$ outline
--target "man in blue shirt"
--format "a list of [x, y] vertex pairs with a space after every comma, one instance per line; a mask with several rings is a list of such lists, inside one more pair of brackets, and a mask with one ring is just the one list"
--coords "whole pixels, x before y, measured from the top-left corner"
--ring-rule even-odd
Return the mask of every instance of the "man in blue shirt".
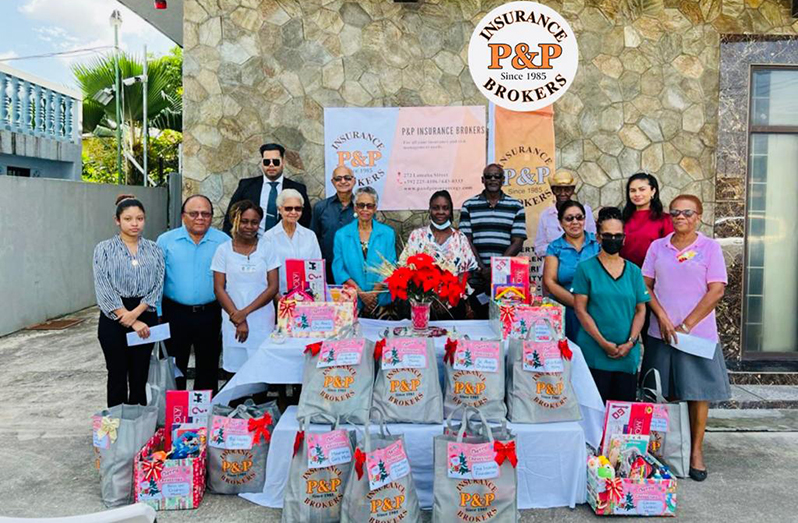
[[353, 189], [356, 183], [356, 178], [350, 169], [345, 166], [337, 166], [332, 173], [332, 182], [337, 194], [316, 203], [313, 212], [310, 228], [316, 234], [326, 266], [328, 284], [333, 283], [332, 267], [334, 254], [334, 238], [337, 231], [354, 220]]
[[[193, 389], [198, 390], [212, 390], [215, 396], [218, 388], [218, 371], [220, 352], [221, 310], [214, 293], [211, 262], [218, 246], [230, 240], [223, 232], [210, 227], [213, 214], [213, 205], [205, 195], [193, 195], [186, 199], [181, 209], [183, 226], [164, 233], [158, 238], [157, 243], [164, 253], [166, 271], [162, 305], [161, 309], [163, 321], [170, 324], [171, 337], [166, 343], [170, 355], [175, 357], [177, 367], [186, 375], [192, 344], [195, 352], [196, 376]], [[177, 378], [177, 387], [183, 391], [186, 387], [186, 377]]]

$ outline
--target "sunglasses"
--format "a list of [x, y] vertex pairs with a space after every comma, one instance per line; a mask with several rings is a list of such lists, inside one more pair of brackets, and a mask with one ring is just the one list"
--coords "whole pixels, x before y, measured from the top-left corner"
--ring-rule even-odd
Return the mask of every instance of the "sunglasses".
[[303, 207], [299, 206], [285, 206], [281, 208], [286, 212], [290, 213], [291, 212], [298, 212], [298, 213], [303, 211]]
[[603, 233], [605, 234], [601, 234], [601, 238], [604, 240], [622, 240], [625, 238], [625, 234], [615, 234]]
[[263, 159], [263, 164], [266, 168], [270, 165], [279, 166], [281, 165], [281, 159], [277, 158], [273, 159]]
[[185, 214], [189, 216], [192, 219], [198, 219], [196, 218], [201, 217], [207, 219], [208, 219], [212, 218], [213, 214], [214, 213], [208, 212], [199, 212], [193, 211], [191, 212], [185, 212]]
[[376, 204], [372, 203], [371, 203], [360, 202], [355, 204], [356, 208], [361, 210], [365, 209], [372, 210], [376, 208]]
[[689, 218], [699, 213], [696, 211], [689, 209], [685, 209], [687, 210], [670, 210], [669, 213], [672, 218], [676, 218], [682, 215], [687, 218]]
[[576, 214], [578, 215], [571, 215], [563, 217], [563, 220], [570, 223], [571, 222], [575, 220], [581, 222], [585, 220], [585, 216], [581, 214]]
[[483, 174], [483, 178], [486, 180], [503, 180], [505, 175], [501, 174], [497, 174], [493, 173], [495, 174]]
[[337, 183], [344, 181], [348, 182], [353, 180], [355, 178], [352, 176], [347, 175], [345, 176], [337, 176], [332, 178], [333, 181]]

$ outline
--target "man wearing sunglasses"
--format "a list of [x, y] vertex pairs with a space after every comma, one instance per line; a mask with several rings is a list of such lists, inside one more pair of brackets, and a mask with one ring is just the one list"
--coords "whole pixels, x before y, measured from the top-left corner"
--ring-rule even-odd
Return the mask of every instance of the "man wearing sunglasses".
[[259, 227], [258, 236], [262, 237], [264, 232], [275, 226], [280, 219], [277, 207], [277, 196], [284, 189], [293, 189], [298, 191], [302, 196], [304, 200], [302, 216], [298, 222], [303, 226], [309, 228], [311, 220], [311, 209], [306, 186], [303, 184], [284, 177], [283, 173], [284, 165], [285, 149], [281, 144], [269, 143], [260, 147], [261, 160], [260, 164], [261, 176], [242, 179], [230, 200], [228, 210], [224, 219], [223, 231], [230, 235], [232, 228], [232, 224], [229, 218], [229, 211], [235, 203], [245, 200], [249, 200], [261, 206], [264, 211], [264, 217]]
[[[558, 218], [558, 212], [563, 203], [574, 200], [576, 181], [571, 173], [563, 170], [556, 173], [549, 181], [555, 200], [553, 205], [542, 211], [539, 217], [537, 234], [535, 238], [534, 247], [536, 255], [545, 257], [550, 243], [563, 235], [564, 231]], [[596, 234], [596, 226], [592, 210], [588, 205], [584, 203], [585, 215], [585, 222], [584, 231]]]
[[310, 229], [316, 234], [323, 257], [326, 261], [327, 281], [333, 282], [332, 268], [334, 253], [334, 238], [337, 231], [354, 220], [355, 214], [353, 204], [353, 191], [356, 180], [351, 170], [347, 167], [342, 165], [335, 168], [332, 173], [332, 184], [336, 191], [335, 195], [318, 202], [314, 206]]

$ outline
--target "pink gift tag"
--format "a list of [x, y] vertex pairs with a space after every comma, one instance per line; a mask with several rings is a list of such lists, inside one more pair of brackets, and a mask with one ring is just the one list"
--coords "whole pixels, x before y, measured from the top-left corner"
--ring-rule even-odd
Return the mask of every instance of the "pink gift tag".
[[669, 415], [666, 404], [654, 404], [652, 418], [650, 428], [651, 431], [666, 433], [668, 429], [669, 419]]
[[499, 371], [499, 358], [501, 358], [501, 346], [499, 341], [488, 341], [460, 340], [455, 352], [453, 368], [456, 370], [470, 370], [495, 373]]
[[447, 444], [448, 470], [447, 474], [449, 478], [478, 480], [498, 477], [500, 468], [495, 459], [496, 454], [491, 443], [474, 444], [450, 442]]
[[352, 458], [352, 453], [349, 443], [349, 438], [346, 430], [340, 429], [325, 433], [306, 433], [306, 439], [308, 462], [308, 468], [320, 468], [343, 464], [351, 462]]
[[427, 348], [426, 341], [414, 338], [389, 338], [383, 351], [382, 360], [382, 369], [387, 370], [405, 368], [427, 368]]
[[98, 437], [98, 432], [102, 424], [102, 416], [92, 416], [93, 436], [93, 446], [98, 448], [105, 449], [110, 448], [110, 437], [106, 434], [101, 437]]
[[562, 355], [557, 342], [538, 343], [529, 341], [523, 342], [523, 369], [526, 371], [550, 373], [561, 373], [564, 369]]
[[366, 340], [362, 339], [349, 339], [323, 342], [319, 355], [317, 363], [317, 368], [356, 365], [360, 363]]
[[327, 307], [307, 306], [297, 302], [296, 308], [293, 314], [291, 329], [294, 332], [327, 332], [335, 330], [336, 309], [331, 306]]
[[367, 466], [370, 490], [375, 490], [383, 486], [392, 481], [397, 480], [407, 475], [410, 471], [409, 461], [407, 457], [401, 439], [384, 448], [376, 450], [366, 454], [366, 466]]
[[251, 450], [253, 445], [252, 436], [248, 430], [248, 419], [237, 419], [218, 416], [213, 418], [209, 446], [229, 450]]

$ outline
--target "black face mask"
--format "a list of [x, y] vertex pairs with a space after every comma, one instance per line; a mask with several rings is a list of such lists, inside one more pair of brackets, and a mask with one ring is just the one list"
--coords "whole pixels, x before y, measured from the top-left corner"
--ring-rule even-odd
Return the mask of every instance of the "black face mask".
[[623, 238], [619, 239], [602, 239], [601, 244], [602, 249], [608, 254], [613, 255], [619, 253], [623, 245]]

